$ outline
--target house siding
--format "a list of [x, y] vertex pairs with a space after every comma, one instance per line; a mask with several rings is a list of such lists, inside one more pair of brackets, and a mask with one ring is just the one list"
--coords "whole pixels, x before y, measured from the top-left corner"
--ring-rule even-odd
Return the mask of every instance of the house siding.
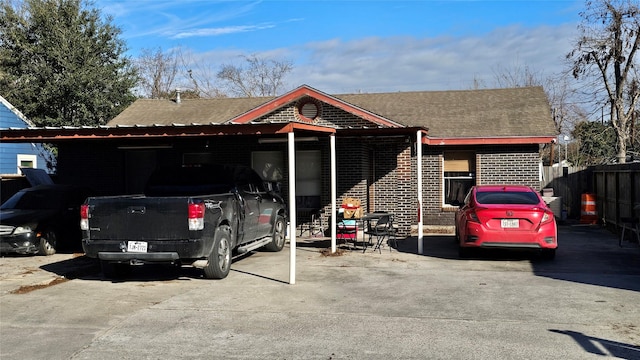
[[[47, 166], [46, 159], [41, 155], [46, 152], [41, 144], [25, 143], [2, 143], [0, 146], [0, 174], [19, 174], [17, 158], [18, 154], [25, 155], [32, 155], [36, 156], [36, 168], [47, 170]], [[29, 125], [18, 115], [7, 105], [11, 106], [4, 99], [0, 104], [0, 128], [27, 128]]]

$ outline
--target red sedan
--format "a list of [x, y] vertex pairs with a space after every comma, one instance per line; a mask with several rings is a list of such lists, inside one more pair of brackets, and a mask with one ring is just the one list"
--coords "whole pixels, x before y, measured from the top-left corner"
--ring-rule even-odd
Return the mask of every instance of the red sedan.
[[465, 203], [460, 207], [456, 214], [455, 230], [461, 257], [466, 257], [472, 249], [483, 248], [534, 249], [541, 251], [543, 256], [548, 259], [554, 259], [557, 246], [557, 227], [554, 215], [537, 191], [528, 186], [508, 185], [484, 185], [472, 187], [465, 199]]

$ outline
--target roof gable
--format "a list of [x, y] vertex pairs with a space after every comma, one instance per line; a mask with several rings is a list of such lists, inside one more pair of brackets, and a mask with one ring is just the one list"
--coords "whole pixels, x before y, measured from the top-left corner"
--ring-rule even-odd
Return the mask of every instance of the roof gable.
[[288, 106], [306, 98], [310, 98], [346, 112], [377, 126], [384, 127], [403, 127], [403, 125], [371, 112], [366, 109], [346, 102], [340, 99], [324, 93], [305, 85], [303, 85], [279, 97], [273, 99], [260, 106], [229, 121], [231, 123], [249, 123], [278, 109]]
[[0, 104], [6, 109], [0, 109], [0, 128], [19, 128], [34, 127], [35, 125], [30, 121], [16, 108], [4, 98], [5, 97], [0, 96]]

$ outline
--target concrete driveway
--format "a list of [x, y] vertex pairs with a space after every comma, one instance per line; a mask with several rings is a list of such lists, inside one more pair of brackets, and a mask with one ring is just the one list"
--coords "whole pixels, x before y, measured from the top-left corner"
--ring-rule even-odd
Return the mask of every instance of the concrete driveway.
[[324, 256], [321, 251], [330, 245], [326, 239], [308, 239], [298, 243], [296, 285], [288, 285], [289, 248], [280, 253], [257, 252], [234, 262], [229, 277], [221, 281], [204, 280], [198, 270], [189, 268], [137, 267], [129, 280], [113, 282], [102, 278], [96, 263], [79, 254], [60, 254], [49, 257], [6, 256], [0, 259], [0, 358], [5, 359], [389, 359], [598, 359], [607, 358], [640, 359], [640, 249], [636, 243], [619, 248], [616, 236], [597, 226], [560, 226], [560, 246], [555, 261], [548, 262], [531, 255], [505, 252], [484, 254], [478, 258], [459, 260], [452, 236], [425, 236], [425, 255], [416, 255], [416, 238], [401, 240], [397, 249], [374, 252], [347, 251], [338, 256]]

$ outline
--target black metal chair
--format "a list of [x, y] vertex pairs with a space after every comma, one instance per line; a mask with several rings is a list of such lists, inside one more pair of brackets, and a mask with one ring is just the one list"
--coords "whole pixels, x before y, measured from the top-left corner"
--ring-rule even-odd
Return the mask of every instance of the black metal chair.
[[[385, 240], [387, 241], [391, 252], [391, 244], [393, 243], [397, 249], [396, 235], [396, 231], [393, 225], [393, 216], [390, 214], [386, 214], [380, 216], [375, 222], [369, 221], [367, 225], [367, 229], [365, 230], [365, 234], [369, 235], [369, 242], [371, 242], [371, 239], [375, 239], [375, 243], [374, 250], [378, 249], [380, 253]], [[366, 251], [366, 246], [363, 250]]]

